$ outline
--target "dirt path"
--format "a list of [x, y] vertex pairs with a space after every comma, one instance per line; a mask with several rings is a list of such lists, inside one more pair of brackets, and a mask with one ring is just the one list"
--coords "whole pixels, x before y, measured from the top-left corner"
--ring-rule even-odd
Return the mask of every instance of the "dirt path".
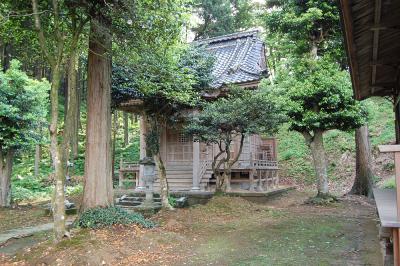
[[178, 210], [172, 213], [160, 213], [154, 219], [161, 225], [157, 228], [146, 231], [135, 226], [115, 226], [111, 228], [93, 231], [83, 230], [73, 232], [74, 237], [55, 246], [48, 240], [25, 252], [21, 250], [19, 255], [14, 258], [4, 257], [0, 260], [0, 264], [14, 263], [18, 265], [33, 265], [37, 264], [54, 265], [381, 265], [381, 256], [377, 235], [375, 210], [373, 205], [361, 198], [345, 198], [335, 207], [316, 207], [302, 204], [309, 195], [293, 191], [288, 194], [264, 204], [255, 204], [239, 198], [218, 197], [213, 199], [208, 205]]

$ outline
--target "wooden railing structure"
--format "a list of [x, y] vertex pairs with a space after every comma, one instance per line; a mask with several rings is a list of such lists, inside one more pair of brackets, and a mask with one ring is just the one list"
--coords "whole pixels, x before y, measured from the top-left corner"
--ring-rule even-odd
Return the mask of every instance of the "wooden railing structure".
[[[279, 183], [279, 179], [278, 170], [279, 170], [277, 161], [263, 160], [238, 160], [232, 167], [232, 171], [249, 172], [249, 179], [241, 178], [231, 178], [228, 182], [235, 183], [249, 183], [249, 190], [252, 191], [256, 190], [259, 191], [263, 191], [268, 189], [277, 187]], [[203, 160], [199, 170], [199, 175], [201, 181], [207, 172], [212, 172], [212, 160]], [[221, 165], [220, 170], [223, 169]]]
[[125, 185], [123, 184], [124, 180], [124, 175], [127, 173], [133, 173], [135, 178], [135, 186], [137, 187], [139, 184], [139, 177], [140, 167], [138, 163], [136, 162], [124, 162], [121, 158], [120, 162], [119, 175], [119, 187], [121, 188]]
[[[263, 191], [277, 186], [279, 182], [278, 169], [278, 165], [277, 161], [263, 160], [238, 160], [232, 167], [232, 172], [247, 172], [249, 177], [247, 178], [232, 178], [228, 181], [235, 184], [248, 183], [250, 191]], [[125, 174], [130, 173], [134, 174], [134, 181], [137, 188], [139, 185], [139, 177], [140, 167], [137, 162], [126, 162], [121, 159], [120, 161], [119, 176], [119, 188], [124, 188]], [[203, 184], [203, 189], [209, 185], [210, 179], [213, 173], [212, 168], [212, 160], [202, 160], [198, 171], [199, 183]], [[220, 169], [222, 170], [222, 165]]]

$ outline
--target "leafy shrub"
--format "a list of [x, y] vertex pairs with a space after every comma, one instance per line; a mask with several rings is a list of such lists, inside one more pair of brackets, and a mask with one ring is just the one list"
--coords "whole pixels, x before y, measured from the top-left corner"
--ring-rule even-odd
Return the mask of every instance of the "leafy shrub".
[[51, 189], [48, 191], [35, 192], [25, 188], [17, 186], [12, 186], [12, 194], [11, 192], [12, 201], [16, 203], [23, 201], [28, 201], [43, 198], [41, 199], [46, 199], [50, 197], [51, 191]]
[[128, 180], [124, 180], [123, 182], [123, 186], [126, 190], [127, 189], [134, 187], [135, 183], [134, 181]]
[[175, 208], [177, 204], [176, 199], [176, 198], [170, 195], [168, 198], [168, 201], [171, 206]]
[[396, 184], [395, 179], [396, 178], [392, 177], [391, 178], [386, 180], [382, 183], [381, 188], [396, 188]]
[[389, 162], [383, 165], [383, 170], [388, 171], [393, 171], [395, 167], [394, 162]]
[[23, 178], [17, 178], [14, 180], [13, 181], [12, 185], [18, 187], [24, 188], [29, 190], [33, 192], [44, 192], [48, 191], [48, 187], [45, 186], [41, 179], [33, 177], [25, 177]]
[[104, 208], [99, 207], [90, 209], [82, 213], [79, 218], [75, 223], [77, 226], [85, 228], [100, 228], [116, 224], [137, 224], [145, 228], [151, 228], [155, 226], [153, 222], [146, 219], [139, 213], [130, 213], [118, 207], [110, 207]]
[[80, 184], [79, 184], [75, 186], [67, 186], [66, 189], [66, 195], [68, 196], [79, 195], [83, 193], [83, 186]]

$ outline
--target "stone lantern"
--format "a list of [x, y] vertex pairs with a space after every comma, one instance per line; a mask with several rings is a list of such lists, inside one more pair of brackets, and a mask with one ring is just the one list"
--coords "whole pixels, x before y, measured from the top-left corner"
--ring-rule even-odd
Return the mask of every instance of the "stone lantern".
[[155, 178], [155, 167], [156, 165], [154, 161], [151, 157], [144, 157], [143, 159], [139, 161], [139, 165], [140, 164], [144, 166], [143, 181], [144, 181], [146, 197], [145, 198], [144, 205], [152, 205], [153, 203], [153, 185]]

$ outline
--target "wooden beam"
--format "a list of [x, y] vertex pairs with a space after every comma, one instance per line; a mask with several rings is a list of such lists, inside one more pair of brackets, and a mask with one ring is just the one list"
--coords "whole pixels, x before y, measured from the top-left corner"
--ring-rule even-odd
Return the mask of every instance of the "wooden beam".
[[356, 99], [361, 99], [360, 89], [360, 82], [359, 71], [356, 56], [357, 51], [354, 39], [353, 25], [353, 21], [350, 2], [349, 0], [340, 0], [340, 7], [341, 5], [340, 11], [344, 36], [345, 45], [347, 49], [346, 50], [348, 57], [349, 66], [350, 70], [352, 83], [353, 87], [354, 95]]
[[387, 153], [400, 152], [400, 145], [379, 145], [378, 148], [381, 153]]
[[399, 265], [399, 229], [397, 228], [392, 228], [392, 235], [393, 247], [394, 261], [394, 265]]
[[[379, 43], [379, 29], [373, 31], [373, 37], [372, 56], [372, 60], [375, 61], [378, 59]], [[375, 6], [374, 21], [375, 25], [379, 25], [380, 24], [381, 14], [381, 0], [375, 0]], [[373, 85], [375, 85], [376, 79], [376, 65], [372, 65], [372, 74], [371, 81]]]

